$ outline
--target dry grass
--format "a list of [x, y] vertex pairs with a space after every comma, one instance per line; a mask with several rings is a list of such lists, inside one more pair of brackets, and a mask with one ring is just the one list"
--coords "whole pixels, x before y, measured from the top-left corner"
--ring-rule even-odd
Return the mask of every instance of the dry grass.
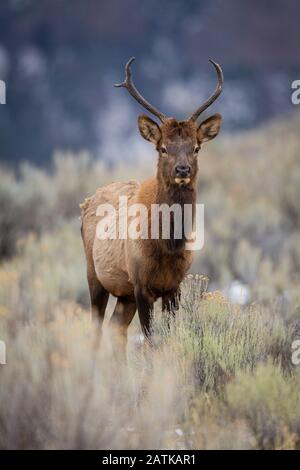
[[[242, 308], [229, 302], [218, 292], [200, 296], [207, 281], [189, 275], [184, 284], [184, 293], [177, 319], [168, 330], [158, 302], [154, 317], [155, 349], [150, 351], [141, 343], [139, 326], [136, 320], [130, 329], [127, 367], [122, 365], [115, 358], [107, 328], [99, 348], [97, 332], [90, 319], [88, 310], [74, 300], [85, 284], [77, 228], [67, 225], [51, 235], [44, 235], [40, 240], [30, 237], [22, 242], [21, 254], [2, 266], [0, 298], [1, 307], [0, 324], [1, 337], [7, 344], [7, 365], [1, 366], [0, 409], [0, 448], [111, 448], [298, 448], [300, 435], [299, 394], [299, 378], [290, 361], [292, 341], [299, 325], [296, 306], [283, 316], [279, 306], [265, 307], [252, 305]], [[86, 293], [81, 291], [81, 301]]]

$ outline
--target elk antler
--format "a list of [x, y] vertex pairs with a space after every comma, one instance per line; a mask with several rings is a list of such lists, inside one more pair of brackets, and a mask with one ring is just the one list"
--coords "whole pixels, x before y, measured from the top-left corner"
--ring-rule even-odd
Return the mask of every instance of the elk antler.
[[204, 112], [218, 97], [221, 93], [223, 89], [224, 85], [224, 77], [222, 69], [220, 65], [215, 62], [211, 59], [208, 60], [212, 63], [215, 68], [217, 72], [218, 80], [218, 84], [213, 94], [207, 99], [203, 105], [202, 105], [194, 112], [190, 118], [190, 120], [195, 121], [196, 121], [200, 114]]
[[122, 83], [113, 85], [116, 87], [125, 87], [133, 97], [137, 101], [146, 109], [154, 115], [158, 117], [162, 123], [168, 118], [164, 114], [160, 112], [153, 106], [144, 99], [137, 90], [133, 82], [132, 78], [131, 67], [132, 62], [136, 59], [133, 57], [126, 63], [125, 70], [125, 79]]

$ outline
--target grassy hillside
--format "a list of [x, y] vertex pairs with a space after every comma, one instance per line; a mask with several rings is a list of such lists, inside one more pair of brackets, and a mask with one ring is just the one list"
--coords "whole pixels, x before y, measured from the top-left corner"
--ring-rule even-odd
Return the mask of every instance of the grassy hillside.
[[[0, 337], [7, 345], [7, 364], [0, 367], [0, 448], [181, 448], [194, 449], [223, 448], [300, 449], [300, 371], [291, 363], [292, 343], [300, 335], [299, 294], [298, 290], [300, 265], [299, 222], [300, 173], [298, 135], [299, 117], [289, 122], [231, 139], [227, 137], [203, 151], [200, 161], [199, 199], [206, 207], [206, 242], [194, 265], [194, 271], [211, 277], [207, 293], [200, 295], [207, 283], [204, 276], [188, 276], [184, 282], [180, 310], [169, 331], [157, 303], [154, 315], [154, 351], [142, 342], [137, 318], [130, 328], [128, 363], [121, 366], [116, 359], [107, 327], [100, 346], [96, 328], [90, 322], [84, 259], [79, 232], [78, 203], [98, 186], [108, 181], [137, 177], [146, 177], [154, 171], [154, 162], [134, 169], [121, 166], [112, 172], [98, 163], [92, 163], [86, 155], [56, 157], [52, 175], [25, 165], [18, 177], [7, 170], [0, 171], [0, 192], [3, 210], [1, 214], [0, 317]], [[248, 285], [252, 296], [246, 306], [232, 304], [220, 290], [235, 278]]]
[[127, 366], [116, 362], [107, 328], [100, 349], [95, 326], [91, 324], [88, 310], [82, 306], [85, 296], [84, 270], [79, 238], [72, 226], [64, 226], [51, 235], [44, 235], [39, 241], [31, 236], [23, 243], [22, 254], [2, 266], [0, 273], [0, 333], [7, 346], [7, 365], [1, 366], [0, 409], [0, 448], [276, 448], [300, 448], [300, 375], [291, 362], [291, 345], [299, 330], [299, 303], [283, 311], [280, 303], [264, 306], [252, 304], [244, 308], [231, 304], [220, 292], [207, 292], [202, 300], [199, 294], [203, 287], [202, 278], [189, 276], [184, 283], [184, 293], [180, 310], [170, 332], [157, 304], [155, 314], [155, 350], [151, 351], [142, 343], [137, 319], [130, 329], [130, 336]]
[[[204, 147], [200, 151], [198, 201], [205, 204], [205, 247], [199, 252], [193, 268], [195, 272], [205, 273], [211, 280], [214, 288], [225, 288], [236, 278], [253, 289], [252, 298], [263, 300], [279, 294], [289, 299], [297, 289], [300, 270], [300, 211], [299, 207], [300, 193], [300, 172], [299, 135], [300, 117], [297, 113], [290, 120], [272, 125], [233, 137], [227, 135]], [[111, 170], [101, 162], [94, 162], [88, 154], [56, 154], [53, 161], [52, 172], [48, 173], [26, 164], [21, 167], [17, 175], [6, 169], [0, 169], [0, 197], [2, 210], [0, 216], [0, 259], [15, 254], [18, 240], [31, 232], [38, 235], [52, 231], [67, 221], [77, 220], [79, 214], [78, 205], [99, 186], [115, 181], [130, 179], [147, 179], [155, 173], [155, 151], [153, 148], [153, 159], [146, 159], [136, 154], [137, 162], [134, 166], [122, 162]]]

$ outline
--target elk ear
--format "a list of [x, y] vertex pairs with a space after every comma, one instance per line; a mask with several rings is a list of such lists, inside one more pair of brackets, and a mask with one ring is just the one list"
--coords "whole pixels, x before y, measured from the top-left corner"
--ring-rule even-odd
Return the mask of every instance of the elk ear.
[[139, 131], [143, 138], [155, 144], [157, 144], [159, 141], [161, 137], [161, 131], [159, 125], [147, 116], [143, 115], [142, 115], [138, 117], [138, 119]]
[[220, 114], [216, 114], [203, 121], [198, 128], [197, 132], [197, 136], [200, 143], [203, 143], [213, 139], [218, 135], [221, 126], [222, 118]]

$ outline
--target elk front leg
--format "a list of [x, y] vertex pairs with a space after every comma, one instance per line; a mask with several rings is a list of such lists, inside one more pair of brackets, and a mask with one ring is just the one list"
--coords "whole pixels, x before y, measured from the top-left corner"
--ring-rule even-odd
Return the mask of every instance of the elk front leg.
[[147, 290], [138, 286], [135, 289], [135, 296], [139, 317], [142, 330], [146, 338], [150, 341], [151, 331], [151, 316], [153, 308], [153, 299]]
[[180, 289], [169, 292], [162, 296], [162, 310], [166, 312], [168, 316], [168, 326], [170, 326], [170, 320], [175, 317], [176, 313], [179, 308], [180, 296]]

